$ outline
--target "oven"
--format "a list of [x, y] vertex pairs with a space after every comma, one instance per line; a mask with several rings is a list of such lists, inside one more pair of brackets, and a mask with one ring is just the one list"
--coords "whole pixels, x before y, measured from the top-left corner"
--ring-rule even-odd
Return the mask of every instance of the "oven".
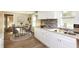
[[74, 32], [79, 34], [79, 24], [74, 24]]

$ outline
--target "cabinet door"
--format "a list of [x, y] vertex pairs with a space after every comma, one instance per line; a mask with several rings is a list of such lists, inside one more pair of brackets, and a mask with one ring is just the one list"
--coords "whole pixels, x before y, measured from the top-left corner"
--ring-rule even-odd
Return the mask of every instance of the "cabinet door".
[[35, 29], [35, 37], [40, 41], [45, 44], [46, 42], [46, 30], [40, 28], [36, 28], [38, 29]]
[[63, 45], [62, 40], [64, 39], [60, 38], [57, 38], [57, 44], [58, 48], [63, 48], [62, 43]]
[[38, 29], [35, 29], [34, 34], [34, 36], [38, 39], [40, 39], [40, 34]]
[[46, 14], [47, 18], [48, 19], [54, 19], [55, 15], [55, 12], [53, 11], [48, 11], [46, 12], [47, 16]]
[[77, 39], [73, 38], [67, 36], [61, 35], [57, 35], [58, 43], [58, 47], [61, 48], [75, 48], [76, 46], [76, 40]]
[[65, 36], [63, 36], [63, 47], [66, 48], [66, 47], [69, 48], [75, 48], [76, 46], [76, 39], [71, 37]]
[[42, 42], [46, 42], [46, 30], [42, 29], [41, 28], [39, 32], [40, 34], [40, 39]]
[[63, 44], [63, 48], [76, 48], [76, 43], [75, 42], [77, 41], [72, 42], [72, 40], [64, 39], [66, 40], [62, 40]]
[[38, 19], [46, 19], [47, 17], [46, 11], [39, 11], [38, 14]]
[[48, 30], [46, 39], [47, 41], [47, 45], [52, 48], [57, 48], [58, 46], [56, 36], [53, 32], [49, 32]]
[[38, 19], [54, 19], [54, 11], [39, 11], [38, 14]]

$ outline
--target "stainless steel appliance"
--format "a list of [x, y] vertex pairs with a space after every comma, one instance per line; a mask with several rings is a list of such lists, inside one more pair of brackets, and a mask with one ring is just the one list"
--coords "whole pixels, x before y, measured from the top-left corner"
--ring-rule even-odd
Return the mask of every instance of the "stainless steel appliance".
[[74, 24], [74, 31], [75, 33], [79, 33], [79, 24]]

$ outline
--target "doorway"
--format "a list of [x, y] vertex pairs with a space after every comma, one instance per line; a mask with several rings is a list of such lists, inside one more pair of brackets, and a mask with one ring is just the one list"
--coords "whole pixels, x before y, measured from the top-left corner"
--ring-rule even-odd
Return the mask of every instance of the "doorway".
[[13, 19], [13, 15], [11, 14], [4, 14], [4, 30], [5, 32], [12, 31]]

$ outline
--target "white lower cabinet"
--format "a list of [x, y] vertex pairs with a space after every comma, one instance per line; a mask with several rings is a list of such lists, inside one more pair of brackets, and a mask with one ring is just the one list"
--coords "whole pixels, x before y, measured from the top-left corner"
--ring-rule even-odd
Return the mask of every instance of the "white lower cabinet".
[[41, 39], [40, 38], [39, 28], [38, 30], [36, 29], [35, 28], [34, 35], [37, 39]]
[[36, 28], [34, 32], [34, 36], [40, 41], [45, 44], [47, 43], [46, 40], [46, 31], [44, 29]]
[[62, 35], [58, 33], [52, 32], [49, 31], [44, 29], [38, 28], [36, 28], [35, 31], [35, 37], [40, 41], [46, 45], [47, 47], [54, 48], [76, 48], [76, 39]]
[[58, 47], [57, 40], [55, 34], [52, 34], [52, 32], [49, 32], [47, 31], [46, 39], [48, 44], [47, 45], [52, 48], [57, 48]]
[[62, 43], [62, 39], [60, 38], [61, 39], [57, 38], [57, 48], [63, 48]]
[[68, 41], [70, 40], [61, 40], [63, 41], [62, 44], [63, 48], [76, 48], [77, 47], [75, 42], [77, 41], [72, 42], [72, 40]]

